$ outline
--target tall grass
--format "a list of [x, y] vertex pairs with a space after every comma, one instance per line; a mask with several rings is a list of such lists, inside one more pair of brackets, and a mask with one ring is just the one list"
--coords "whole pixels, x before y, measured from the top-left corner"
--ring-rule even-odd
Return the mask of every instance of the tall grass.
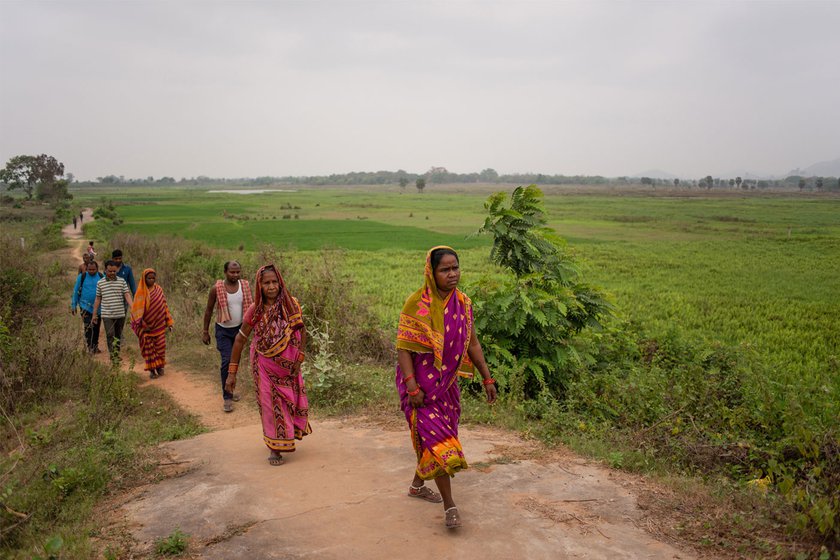
[[18, 239], [0, 236], [0, 270], [4, 271], [0, 289], [0, 443], [0, 556], [7, 558], [30, 558], [48, 551], [55, 556], [86, 559], [96, 555], [89, 537], [99, 524], [92, 518], [95, 504], [107, 491], [137, 482], [155, 466], [150, 446], [160, 441], [188, 436], [201, 430], [192, 418], [175, 408], [159, 391], [137, 389], [137, 379], [97, 364], [82, 350], [81, 321], [64, 312], [71, 288], [55, 255], [20, 247]]
[[[143, 268], [150, 267], [155, 269], [176, 323], [179, 339], [186, 343], [171, 346], [170, 352], [190, 369], [210, 372], [216, 378], [217, 356], [196, 342], [201, 338], [203, 316], [208, 292], [215, 281], [223, 276], [223, 263], [238, 257], [245, 277], [253, 283], [255, 270], [270, 261], [279, 267], [290, 292], [302, 305], [305, 324], [309, 332], [306, 351], [311, 364], [319, 353], [334, 352], [339, 367], [332, 368], [331, 376], [340, 377], [344, 382], [343, 372], [353, 363], [390, 363], [394, 354], [392, 338], [388, 332], [381, 329], [380, 321], [374, 310], [373, 297], [362, 293], [354, 281], [342, 250], [325, 250], [303, 257], [299, 254], [282, 252], [272, 245], [262, 244], [259, 253], [235, 253], [178, 238], [119, 233], [109, 241], [115, 247], [120, 247], [133, 264], [138, 275]], [[337, 397], [349, 390], [347, 385], [340, 387], [334, 383], [310, 384], [310, 399], [316, 407], [321, 404], [334, 405]], [[359, 383], [355, 393], [359, 402], [363, 399], [365, 383]], [[328, 338], [316, 336], [328, 333]]]

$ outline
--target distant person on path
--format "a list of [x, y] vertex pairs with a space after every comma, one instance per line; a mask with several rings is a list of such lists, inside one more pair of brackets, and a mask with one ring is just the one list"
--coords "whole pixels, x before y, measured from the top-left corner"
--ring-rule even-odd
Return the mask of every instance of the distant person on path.
[[86, 262], [86, 270], [78, 274], [71, 299], [71, 312], [74, 316], [78, 307], [83, 321], [85, 342], [87, 351], [91, 353], [99, 353], [98, 343], [100, 330], [99, 323], [92, 323], [94, 304], [96, 300], [97, 283], [104, 276], [99, 271], [97, 262], [92, 259]]
[[[443, 502], [445, 526], [451, 530], [463, 524], [452, 496], [450, 477], [468, 466], [458, 436], [461, 407], [458, 376], [471, 378], [476, 367], [481, 373], [488, 403], [495, 402], [497, 393], [473, 324], [472, 301], [456, 287], [460, 280], [459, 260], [454, 250], [442, 246], [431, 249], [427, 255], [423, 286], [407, 298], [400, 315], [397, 338], [398, 361], [395, 380], [402, 408], [409, 425], [412, 443], [417, 457], [417, 467], [408, 492], [409, 496], [435, 503]], [[440, 494], [424, 486], [424, 481], [434, 479]]]
[[79, 223], [81, 224], [83, 221], [83, 211], [80, 211], [79, 216]]
[[112, 364], [116, 365], [120, 363], [120, 351], [121, 341], [126, 315], [126, 303], [130, 308], [133, 302], [131, 293], [124, 279], [117, 276], [118, 264], [111, 259], [105, 262], [105, 277], [99, 280], [97, 284], [92, 323], [98, 323], [100, 314], [104, 321], [107, 345]]
[[95, 259], [97, 253], [94, 249], [94, 241], [89, 241], [89, 244], [86, 250], [86, 253]]
[[224, 266], [225, 279], [216, 281], [215, 285], [209, 290], [208, 298], [203, 320], [202, 342], [206, 345], [210, 344], [209, 328], [214, 309], [216, 310], [216, 321], [214, 330], [216, 345], [221, 357], [220, 377], [223, 396], [223, 411], [232, 413], [233, 407], [233, 402], [239, 400], [239, 396], [225, 389], [232, 349], [245, 312], [253, 302], [253, 298], [251, 288], [247, 280], [240, 279], [241, 271], [241, 265], [236, 261], [227, 261]]
[[174, 323], [168, 307], [162, 288], [156, 281], [156, 271], [150, 267], [143, 271], [140, 284], [134, 296], [131, 311], [131, 328], [138, 337], [140, 350], [145, 362], [145, 370], [149, 371], [150, 380], [164, 375], [164, 367], [166, 363], [166, 330], [172, 331]]
[[77, 229], [77, 219], [74, 214], [73, 218], [73, 222], [74, 230]]
[[132, 294], [136, 293], [137, 288], [132, 268], [128, 264], [123, 262], [123, 252], [119, 249], [115, 249], [112, 253], [112, 260], [118, 265], [117, 276], [125, 280]]
[[295, 452], [295, 439], [301, 439], [312, 431], [308, 419], [309, 408], [300, 367], [304, 359], [305, 329], [299, 304], [288, 292], [278, 269], [272, 263], [259, 268], [255, 282], [257, 289], [254, 303], [247, 309], [233, 347], [225, 390], [232, 393], [235, 389], [239, 362], [242, 350], [252, 331], [256, 334], [251, 344], [251, 366], [263, 428], [264, 441], [270, 450], [268, 461], [273, 467], [284, 463], [281, 453]]
[[86, 252], [82, 254], [83, 263], [79, 265], [78, 270], [78, 274], [80, 274], [87, 271], [87, 267], [88, 263], [94, 260], [94, 256]]

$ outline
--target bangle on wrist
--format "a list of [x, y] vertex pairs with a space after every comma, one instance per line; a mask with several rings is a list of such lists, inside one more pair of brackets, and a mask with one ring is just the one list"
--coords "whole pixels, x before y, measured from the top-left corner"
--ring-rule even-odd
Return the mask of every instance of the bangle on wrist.
[[403, 382], [407, 384], [408, 381], [415, 377], [414, 374], [412, 374], [405, 377], [403, 378]]
[[491, 385], [496, 383], [495, 379], [491, 378], [487, 378], [487, 379], [482, 380], [482, 384], [485, 385]]
[[418, 387], [413, 391], [408, 391], [408, 393], [406, 393], [410, 396], [415, 396], [419, 394], [421, 390], [421, 389], [418, 384]]

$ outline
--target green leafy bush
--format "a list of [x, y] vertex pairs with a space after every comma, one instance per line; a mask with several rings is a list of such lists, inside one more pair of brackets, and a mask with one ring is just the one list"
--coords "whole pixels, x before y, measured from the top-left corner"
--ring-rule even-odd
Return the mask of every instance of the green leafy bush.
[[117, 226], [121, 225], [123, 221], [112, 201], [107, 201], [103, 198], [100, 204], [93, 212], [94, 219], [110, 222], [112, 225]]
[[188, 547], [188, 543], [189, 535], [185, 534], [181, 530], [176, 528], [168, 537], [159, 539], [155, 543], [155, 553], [160, 556], [175, 556], [180, 555], [186, 551]]
[[335, 355], [331, 350], [332, 342], [329, 331], [329, 323], [324, 321], [320, 327], [312, 324], [308, 325], [306, 329], [308, 340], [308, 345], [311, 350], [302, 366], [302, 372], [306, 380], [308, 391], [315, 393], [321, 393], [325, 396], [334, 390], [339, 388], [340, 383], [344, 377], [340, 363]]
[[[610, 354], [610, 359], [578, 371], [570, 383], [563, 406], [540, 411], [547, 430], [580, 432], [653, 454], [673, 466], [698, 474], [718, 473], [743, 482], [766, 480], [798, 511], [791, 528], [806, 533], [816, 533], [828, 543], [837, 543], [840, 532], [837, 514], [840, 509], [840, 450], [837, 427], [817, 425], [802, 413], [801, 397], [793, 394], [781, 401], [767, 381], [773, 377], [770, 367], [753, 347], [728, 345], [688, 338], [676, 329], [655, 340], [630, 331], [614, 330], [600, 334], [602, 347], [626, 348]], [[627, 351], [626, 342], [631, 338], [639, 341], [635, 350]]]
[[[481, 336], [488, 361], [495, 370], [502, 388], [512, 389], [522, 397], [532, 398], [539, 394], [563, 395], [572, 370], [595, 359], [576, 345], [575, 338], [585, 328], [601, 328], [601, 319], [608, 314], [610, 307], [600, 292], [579, 280], [580, 275], [571, 258], [563, 252], [561, 239], [547, 226], [541, 191], [535, 185], [515, 188], [507, 204], [503, 192], [492, 195], [485, 204], [488, 216], [479, 232], [492, 235], [494, 239], [490, 259], [507, 272], [501, 277], [485, 277], [475, 285], [476, 327]], [[514, 375], [518, 370], [522, 377]]]

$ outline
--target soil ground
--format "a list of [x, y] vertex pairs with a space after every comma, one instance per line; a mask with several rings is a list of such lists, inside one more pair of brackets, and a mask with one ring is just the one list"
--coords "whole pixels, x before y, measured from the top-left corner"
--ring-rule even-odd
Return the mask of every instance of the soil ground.
[[[463, 560], [597, 558], [689, 559], [695, 556], [649, 531], [669, 521], [651, 518], [639, 507], [638, 488], [646, 483], [641, 478], [604, 468], [566, 451], [549, 451], [508, 432], [487, 428], [462, 427], [460, 436], [471, 468], [453, 478], [453, 491], [465, 526], [447, 531], [442, 506], [406, 496], [416, 460], [406, 431], [375, 419], [323, 419], [312, 418], [313, 433], [302, 441], [281, 467], [269, 466], [253, 399], [244, 397], [232, 414], [223, 413], [219, 387], [208, 379], [167, 365], [165, 377], [150, 381], [136, 364], [135, 373], [170, 393], [183, 408], [197, 415], [211, 431], [194, 438], [164, 444], [160, 467], [169, 477], [111, 500], [110, 520], [102, 535], [121, 532], [131, 544], [130, 558], [154, 558], [154, 543], [179, 529], [190, 536], [189, 557], [219, 559], [459, 558]], [[71, 256], [79, 261], [85, 241], [71, 223], [64, 232], [73, 245]]]

